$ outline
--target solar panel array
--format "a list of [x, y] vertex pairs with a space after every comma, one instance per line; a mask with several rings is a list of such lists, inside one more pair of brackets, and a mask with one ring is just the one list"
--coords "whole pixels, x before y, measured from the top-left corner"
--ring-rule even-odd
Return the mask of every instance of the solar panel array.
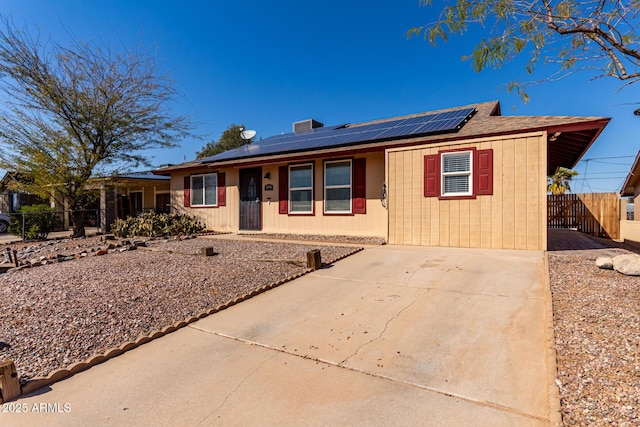
[[409, 118], [381, 122], [358, 126], [351, 126], [345, 125], [322, 127], [299, 133], [290, 133], [271, 137], [200, 160], [204, 163], [215, 161], [227, 160], [281, 153], [285, 153], [371, 142], [375, 142], [444, 133], [457, 132], [471, 117], [476, 112], [474, 107], [454, 110]]

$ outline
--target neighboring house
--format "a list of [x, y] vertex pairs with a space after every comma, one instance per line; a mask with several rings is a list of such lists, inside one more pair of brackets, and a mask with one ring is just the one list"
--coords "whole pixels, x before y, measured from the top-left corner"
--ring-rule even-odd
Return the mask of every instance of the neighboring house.
[[325, 127], [313, 120], [294, 123], [294, 132], [271, 137], [210, 157], [158, 169], [153, 173], [171, 177], [172, 205], [180, 211], [199, 216], [208, 228], [218, 231], [373, 236], [385, 238], [390, 244], [546, 250], [546, 217], [547, 177], [560, 166], [573, 168], [610, 120], [602, 117], [530, 116], [502, 117], [499, 102], [495, 101], [369, 122]]
[[621, 238], [627, 241], [634, 242], [640, 244], [640, 151], [639, 151], [631, 168], [630, 171], [625, 180], [620, 193], [622, 197], [629, 197], [633, 198], [633, 219], [629, 220], [622, 220], [620, 228]]
[[160, 213], [171, 213], [170, 198], [170, 178], [156, 175], [149, 171], [124, 174], [111, 178], [92, 180], [88, 187], [99, 191], [100, 229], [108, 232], [116, 218], [124, 219], [128, 216], [135, 216], [143, 212], [154, 211]]
[[[96, 193], [96, 200], [93, 205], [87, 207], [88, 211], [86, 214], [87, 226], [98, 227], [102, 230], [109, 231], [111, 224], [118, 218], [124, 218], [130, 215], [134, 216], [145, 211], [170, 212], [170, 178], [156, 175], [149, 171], [129, 173], [110, 178], [91, 179], [85, 188]], [[50, 201], [46, 201], [35, 195], [16, 191], [11, 184], [17, 179], [15, 173], [7, 172], [0, 182], [0, 202], [1, 212], [14, 212], [22, 206], [44, 203], [49, 205], [61, 213], [65, 230], [70, 227], [70, 220], [65, 203], [52, 196]]]
[[16, 187], [26, 179], [15, 172], [6, 172], [0, 181], [0, 213], [8, 213], [15, 212], [23, 206], [46, 203], [46, 201], [35, 195], [18, 190]]

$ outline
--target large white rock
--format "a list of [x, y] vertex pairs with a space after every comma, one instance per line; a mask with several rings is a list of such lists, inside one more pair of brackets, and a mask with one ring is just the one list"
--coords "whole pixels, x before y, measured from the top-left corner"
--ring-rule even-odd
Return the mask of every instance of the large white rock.
[[613, 266], [614, 270], [626, 275], [640, 276], [640, 255], [634, 254], [626, 254], [624, 255], [620, 255], [613, 258]]
[[596, 264], [599, 268], [604, 269], [613, 269], [613, 261], [612, 257], [603, 256], [596, 258]]

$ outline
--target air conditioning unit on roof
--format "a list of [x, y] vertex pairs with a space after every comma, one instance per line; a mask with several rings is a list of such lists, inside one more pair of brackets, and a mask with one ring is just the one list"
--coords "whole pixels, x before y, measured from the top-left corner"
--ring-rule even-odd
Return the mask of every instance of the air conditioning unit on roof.
[[298, 133], [308, 131], [317, 128], [324, 127], [323, 123], [312, 119], [306, 119], [308, 120], [298, 121], [293, 123], [292, 129], [294, 133]]

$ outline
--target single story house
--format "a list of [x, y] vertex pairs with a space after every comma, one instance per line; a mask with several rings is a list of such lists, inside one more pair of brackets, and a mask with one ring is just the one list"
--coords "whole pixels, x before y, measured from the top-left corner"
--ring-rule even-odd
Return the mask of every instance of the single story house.
[[[88, 206], [86, 214], [87, 226], [98, 227], [102, 230], [108, 231], [116, 218], [122, 218], [144, 212], [151, 211], [162, 213], [167, 213], [171, 211], [170, 197], [170, 177], [157, 175], [149, 171], [125, 173], [114, 177], [104, 178], [91, 178], [85, 188], [95, 194], [95, 201]], [[60, 213], [63, 221], [63, 228], [67, 230], [70, 226], [70, 218], [65, 201], [53, 194], [48, 200], [44, 200], [38, 196], [18, 190], [17, 181], [24, 178], [12, 172], [7, 172], [0, 181], [0, 212], [7, 213], [15, 212], [22, 206], [46, 203]]]
[[0, 180], [0, 213], [8, 213], [15, 212], [23, 206], [46, 203], [38, 196], [19, 190], [18, 186], [27, 179], [18, 173], [8, 171]]
[[622, 220], [620, 227], [621, 238], [632, 243], [640, 244], [640, 151], [639, 151], [631, 168], [625, 180], [620, 193], [622, 197], [629, 197], [633, 198], [633, 214], [634, 216], [632, 220]]
[[293, 123], [293, 132], [266, 138], [213, 156], [157, 169], [155, 174], [171, 177], [171, 203], [176, 211], [198, 216], [211, 230], [235, 232], [373, 236], [382, 237], [390, 244], [485, 248], [544, 250], [547, 244], [547, 177], [559, 167], [573, 168], [611, 119], [602, 117], [538, 116], [502, 116], [499, 102], [494, 101], [361, 123], [326, 126], [314, 120]]
[[171, 209], [170, 200], [170, 181], [169, 177], [157, 175], [149, 171], [127, 173], [105, 179], [91, 180], [87, 187], [99, 191], [100, 230], [108, 231], [116, 218], [124, 219], [129, 216], [135, 216], [140, 213], [152, 211], [160, 213], [170, 213]]

